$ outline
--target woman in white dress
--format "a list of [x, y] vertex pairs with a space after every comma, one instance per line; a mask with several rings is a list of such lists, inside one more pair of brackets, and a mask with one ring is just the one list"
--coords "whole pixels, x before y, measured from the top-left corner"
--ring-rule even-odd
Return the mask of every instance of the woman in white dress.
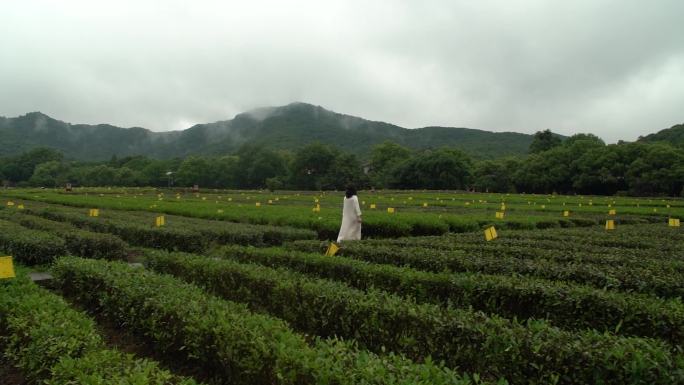
[[362, 215], [356, 193], [356, 189], [351, 186], [347, 188], [343, 202], [343, 214], [341, 228], [337, 240], [337, 242], [348, 240], [361, 240], [361, 233]]

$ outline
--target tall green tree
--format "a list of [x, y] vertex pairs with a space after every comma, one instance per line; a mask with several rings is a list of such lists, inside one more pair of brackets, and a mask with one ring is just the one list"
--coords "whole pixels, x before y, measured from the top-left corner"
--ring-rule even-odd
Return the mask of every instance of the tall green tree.
[[290, 183], [295, 189], [318, 190], [323, 189], [323, 178], [330, 172], [331, 168], [334, 164], [338, 151], [331, 147], [320, 143], [313, 143], [303, 147], [296, 152], [291, 164], [291, 172]]
[[443, 148], [433, 151], [425, 151], [403, 162], [394, 169], [393, 174], [392, 187], [401, 188], [453, 189], [464, 189], [470, 181], [472, 163], [468, 156], [462, 152], [454, 149]]
[[68, 166], [61, 161], [54, 160], [42, 163], [36, 166], [33, 174], [29, 180], [29, 184], [33, 186], [52, 187], [56, 187], [65, 183], [66, 183], [67, 179]]
[[543, 131], [539, 131], [535, 133], [531, 144], [529, 148], [529, 153], [533, 154], [538, 153], [549, 150], [561, 144], [562, 140], [548, 129]]
[[515, 192], [514, 175], [516, 171], [520, 166], [520, 160], [513, 158], [507, 158], [503, 159], [479, 161], [473, 168], [473, 186], [478, 191], [500, 192], [504, 193], [509, 192]]

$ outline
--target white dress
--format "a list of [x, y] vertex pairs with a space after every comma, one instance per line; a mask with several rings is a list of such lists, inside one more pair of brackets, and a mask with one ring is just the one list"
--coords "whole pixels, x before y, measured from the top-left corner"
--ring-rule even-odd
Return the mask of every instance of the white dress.
[[361, 224], [360, 220], [362, 214], [359, 206], [358, 197], [355, 195], [350, 198], [344, 198], [343, 205], [343, 214], [341, 228], [336, 242], [339, 242], [345, 240], [361, 240]]

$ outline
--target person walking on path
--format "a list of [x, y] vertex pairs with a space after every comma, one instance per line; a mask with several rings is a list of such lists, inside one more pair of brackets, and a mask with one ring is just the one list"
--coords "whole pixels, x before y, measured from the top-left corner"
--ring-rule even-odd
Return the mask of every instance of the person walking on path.
[[361, 233], [362, 215], [359, 204], [356, 190], [353, 186], [349, 186], [346, 191], [344, 200], [343, 201], [343, 214], [341, 228], [337, 240], [338, 243], [346, 240], [361, 240]]

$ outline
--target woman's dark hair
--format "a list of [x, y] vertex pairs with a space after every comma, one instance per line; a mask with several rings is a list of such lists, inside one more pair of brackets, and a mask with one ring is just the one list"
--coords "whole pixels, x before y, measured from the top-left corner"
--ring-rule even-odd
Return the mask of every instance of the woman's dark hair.
[[346, 198], [350, 198], [355, 195], [357, 195], [357, 192], [355, 187], [350, 185], [351, 186], [347, 186], [345, 194], [346, 196]]

